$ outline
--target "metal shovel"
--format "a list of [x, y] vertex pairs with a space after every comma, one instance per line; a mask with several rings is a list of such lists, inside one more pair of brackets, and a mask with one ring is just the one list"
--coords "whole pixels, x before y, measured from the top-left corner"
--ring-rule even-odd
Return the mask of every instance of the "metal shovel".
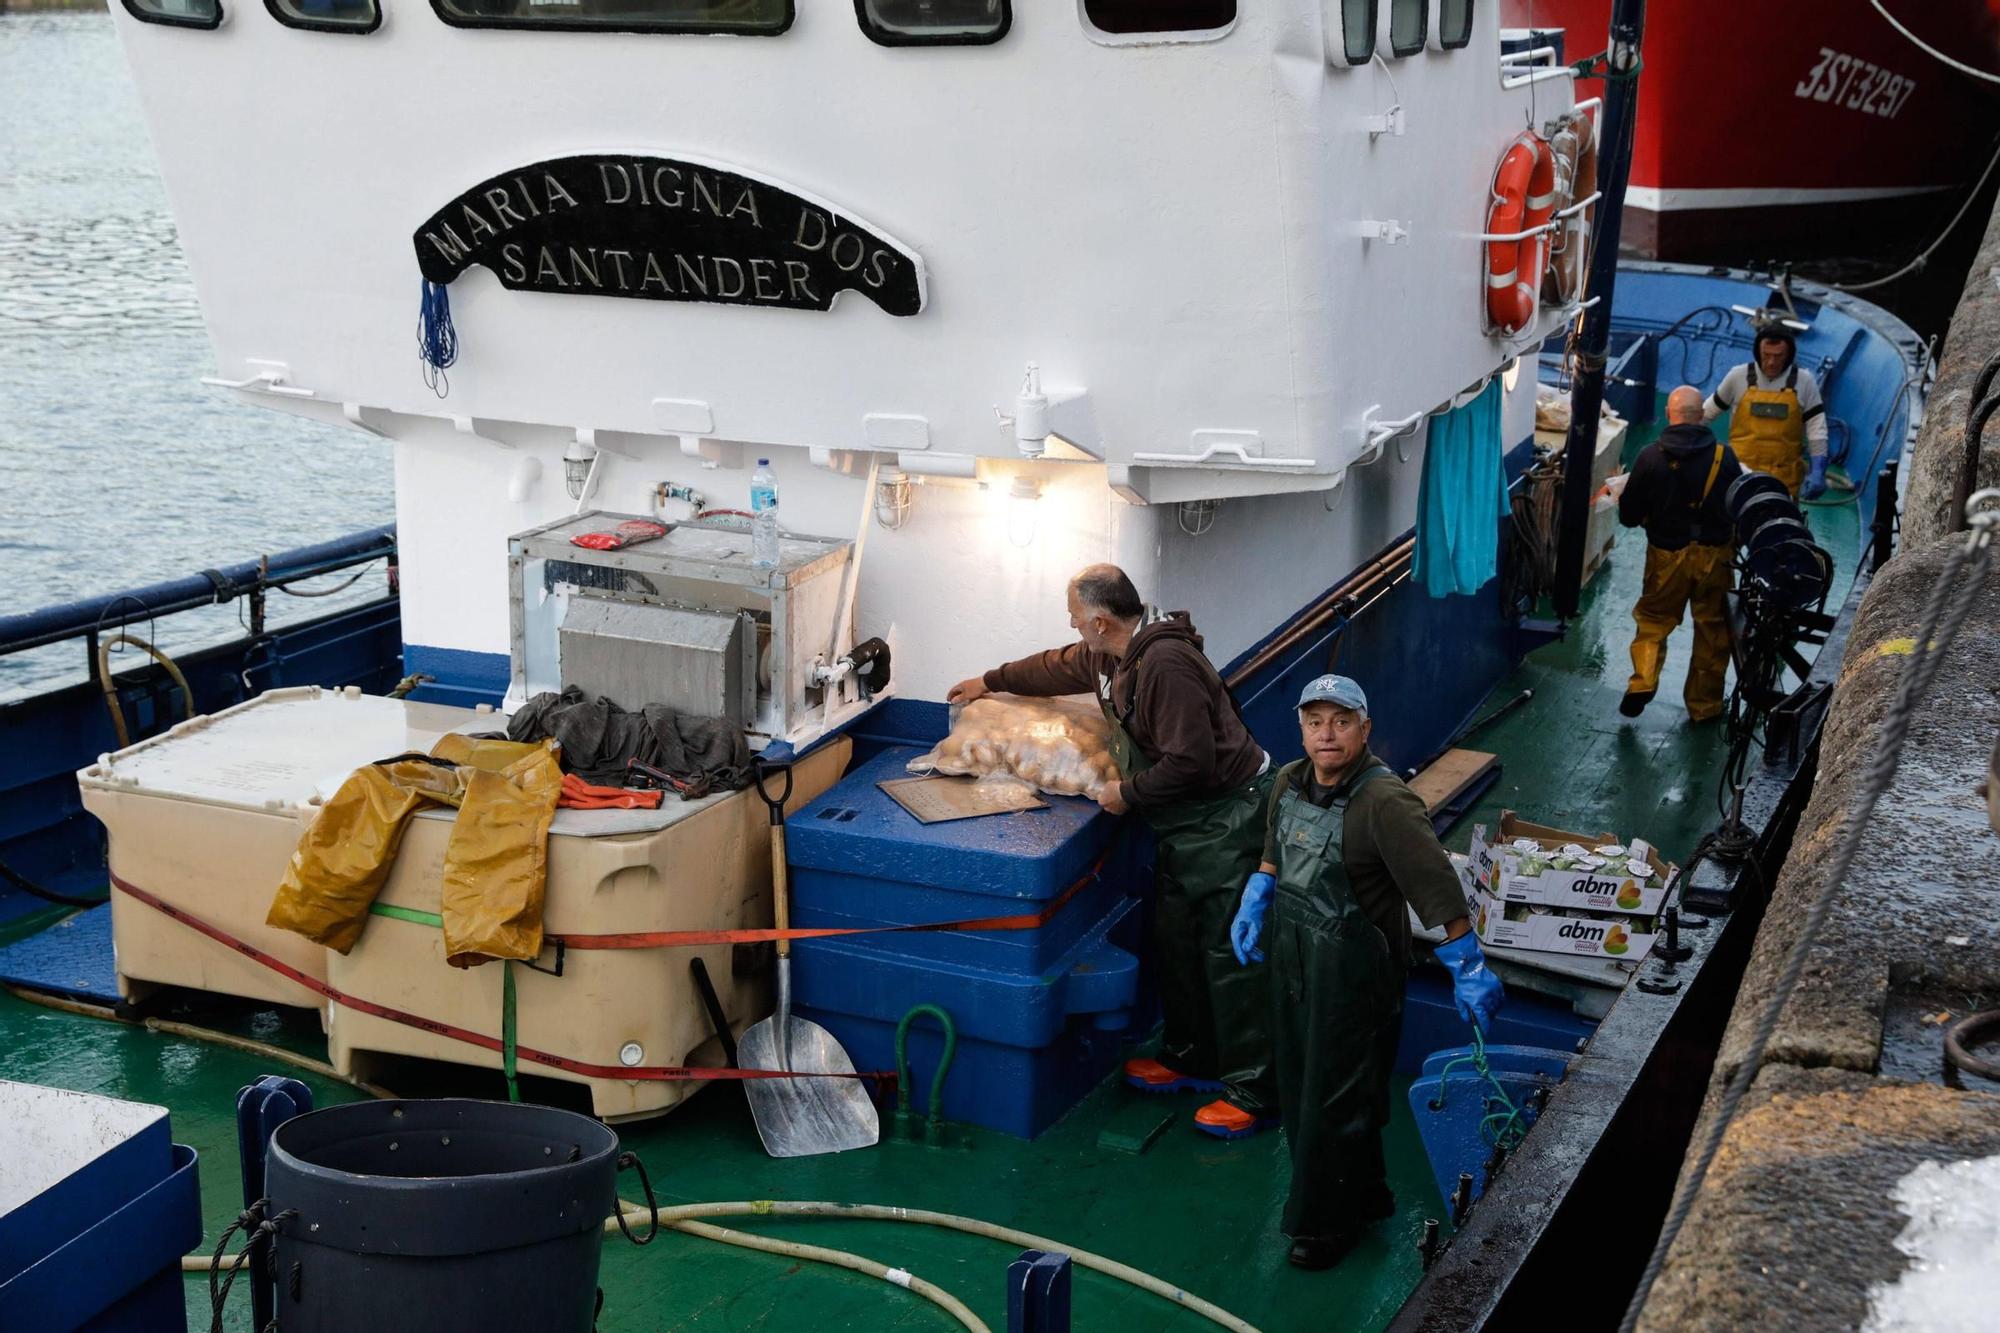
[[[774, 1157], [810, 1156], [875, 1145], [880, 1137], [879, 1115], [848, 1054], [824, 1027], [791, 1014], [790, 941], [778, 939], [776, 1014], [750, 1027], [740, 1040], [739, 1055], [742, 1068], [789, 1072], [800, 1077], [745, 1080], [743, 1085], [764, 1149]], [[793, 788], [790, 766], [775, 767], [784, 777], [783, 791], [774, 797], [765, 784], [771, 769], [759, 765], [756, 789], [771, 813], [775, 924], [780, 931], [789, 930], [789, 893], [784, 808]]]

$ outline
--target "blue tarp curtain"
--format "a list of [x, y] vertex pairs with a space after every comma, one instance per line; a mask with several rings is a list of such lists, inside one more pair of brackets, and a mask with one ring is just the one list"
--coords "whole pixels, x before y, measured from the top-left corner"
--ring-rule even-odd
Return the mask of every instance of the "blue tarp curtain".
[[1413, 574], [1432, 597], [1474, 593], [1496, 575], [1500, 526], [1510, 507], [1503, 457], [1501, 422], [1502, 387], [1496, 379], [1470, 402], [1430, 420], [1417, 517]]

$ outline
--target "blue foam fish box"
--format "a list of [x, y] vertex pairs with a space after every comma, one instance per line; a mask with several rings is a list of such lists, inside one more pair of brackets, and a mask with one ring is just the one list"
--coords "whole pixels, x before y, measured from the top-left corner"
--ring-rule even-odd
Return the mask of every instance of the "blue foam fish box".
[[186, 1328], [180, 1257], [201, 1241], [196, 1154], [173, 1142], [165, 1109], [83, 1093], [0, 1081], [0, 1147], [6, 1150], [0, 1165], [0, 1328], [89, 1330], [93, 1333], [155, 1333]]
[[[956, 1058], [944, 1087], [944, 1116], [1030, 1138], [1049, 1126], [1110, 1072], [1127, 1040], [1138, 997], [1139, 839], [1114, 836], [1119, 822], [1083, 798], [1048, 797], [1049, 808], [924, 825], [876, 784], [907, 776], [906, 765], [922, 749], [890, 746], [787, 821], [794, 925], [801, 927], [875, 927], [1046, 914], [1046, 921], [1026, 929], [883, 933], [798, 941], [794, 946], [794, 1006], [829, 1029], [863, 1069], [894, 1069], [894, 1034], [901, 1017], [915, 1004], [933, 1003], [951, 1014], [959, 1034]], [[909, 1035], [913, 1109], [927, 1112], [930, 1079], [943, 1045], [935, 1020], [921, 1019]]]

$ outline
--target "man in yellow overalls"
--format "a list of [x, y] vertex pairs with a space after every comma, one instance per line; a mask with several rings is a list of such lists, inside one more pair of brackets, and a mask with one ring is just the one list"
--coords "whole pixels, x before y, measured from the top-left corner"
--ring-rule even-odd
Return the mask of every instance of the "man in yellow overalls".
[[1704, 405], [1704, 420], [1712, 421], [1725, 411], [1730, 413], [1729, 444], [1745, 469], [1771, 474], [1784, 482], [1794, 499], [1814, 500], [1826, 490], [1827, 419], [1819, 385], [1811, 372], [1798, 366], [1795, 336], [1785, 325], [1772, 323], [1758, 330], [1754, 362], [1731, 369]]
[[1641, 595], [1632, 613], [1638, 628], [1631, 649], [1633, 669], [1619, 712], [1636, 718], [1657, 693], [1668, 639], [1689, 609], [1694, 625], [1694, 646], [1683, 695], [1690, 721], [1705, 721], [1720, 715], [1724, 704], [1723, 681], [1731, 653], [1725, 596], [1731, 587], [1731, 523], [1722, 501], [1728, 486], [1744, 470], [1730, 446], [1717, 441], [1705, 423], [1702, 396], [1693, 386], [1679, 386], [1668, 396], [1669, 427], [1636, 459], [1619, 499], [1619, 520], [1625, 527], [1645, 527], [1648, 543]]

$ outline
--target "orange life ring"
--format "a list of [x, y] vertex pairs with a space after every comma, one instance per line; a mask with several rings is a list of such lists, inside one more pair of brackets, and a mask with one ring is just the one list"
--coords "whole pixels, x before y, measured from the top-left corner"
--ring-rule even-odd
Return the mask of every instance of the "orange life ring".
[[[1558, 218], [1551, 236], [1551, 262], [1544, 294], [1551, 300], [1565, 305], [1580, 297], [1584, 283], [1596, 207], [1593, 202], [1580, 213]], [[1573, 164], [1564, 181], [1562, 147], [1557, 147], [1559, 212], [1597, 193], [1597, 126], [1594, 114], [1586, 112], [1571, 116], [1552, 142], [1559, 146], [1566, 137], [1574, 144]]]
[[1486, 311], [1492, 330], [1512, 336], [1534, 321], [1549, 253], [1548, 232], [1520, 236], [1547, 224], [1556, 207], [1554, 158], [1547, 141], [1530, 131], [1524, 131], [1504, 151], [1493, 181], [1485, 233], [1515, 238], [1487, 241]]

